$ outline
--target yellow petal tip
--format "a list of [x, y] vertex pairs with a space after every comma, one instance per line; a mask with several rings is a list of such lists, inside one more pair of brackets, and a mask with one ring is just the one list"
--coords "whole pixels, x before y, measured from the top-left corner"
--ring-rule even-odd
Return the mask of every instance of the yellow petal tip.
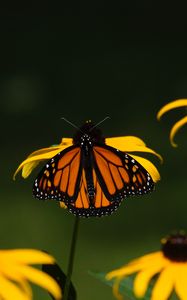
[[64, 209], [67, 209], [67, 207], [65, 203], [64, 202], [60, 202], [60, 207]]
[[113, 273], [113, 271], [110, 272], [105, 275], [105, 279], [108, 280], [110, 280], [114, 278], [115, 277]]
[[107, 274], [105, 277], [105, 279], [109, 281], [110, 280], [111, 280], [110, 276]]
[[165, 114], [167, 112], [176, 108], [183, 107], [183, 106], [187, 106], [187, 99], [178, 99], [176, 100], [175, 100], [171, 102], [170, 102], [165, 105], [158, 111], [157, 115], [157, 119], [160, 120], [163, 114]]
[[156, 117], [158, 121], [160, 121], [162, 116], [161, 111], [160, 109], [159, 112], [158, 112]]
[[178, 144], [177, 144], [172, 141], [171, 140], [171, 145], [176, 148], [178, 147]]

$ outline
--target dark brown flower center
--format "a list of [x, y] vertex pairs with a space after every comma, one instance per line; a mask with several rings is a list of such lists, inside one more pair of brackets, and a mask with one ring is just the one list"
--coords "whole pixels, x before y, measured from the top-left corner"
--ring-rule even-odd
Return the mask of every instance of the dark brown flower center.
[[165, 257], [173, 261], [180, 262], [187, 262], [187, 235], [182, 233], [177, 233], [179, 234], [175, 234], [171, 235], [167, 238], [162, 240], [162, 250]]

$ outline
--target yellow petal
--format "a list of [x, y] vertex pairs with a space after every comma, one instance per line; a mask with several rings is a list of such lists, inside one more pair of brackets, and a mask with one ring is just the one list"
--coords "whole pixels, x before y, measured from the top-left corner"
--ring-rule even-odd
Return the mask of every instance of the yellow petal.
[[[115, 279], [113, 287], [113, 292], [115, 296], [117, 299], [121, 299], [121, 296], [119, 292], [119, 285], [122, 279], [127, 276], [140, 271], [135, 280], [135, 284], [134, 288], [137, 295], [143, 294], [144, 290], [146, 290], [147, 285], [149, 280], [148, 275], [151, 277], [150, 278], [156, 273], [159, 272], [161, 268], [165, 267], [170, 263], [163, 255], [161, 251], [157, 251], [143, 256], [130, 262], [130, 263], [120, 268], [107, 273], [106, 278], [108, 280]], [[145, 272], [145, 270], [149, 272], [149, 275]], [[151, 276], [151, 272], [155, 273]], [[144, 271], [146, 275], [141, 275], [144, 273]]]
[[[27, 178], [31, 173], [34, 168], [36, 168], [40, 161], [34, 161], [30, 163], [24, 165], [22, 169], [22, 176], [23, 178]], [[15, 181], [15, 177], [17, 173], [18, 171], [19, 173], [19, 170], [17, 170], [13, 177]]]
[[150, 268], [154, 266], [154, 262], [157, 261], [157, 262], [162, 260], [163, 262], [163, 256], [161, 252], [161, 251], [157, 252], [151, 253], [147, 255], [145, 255], [143, 256], [133, 260], [128, 263], [128, 265], [125, 265], [122, 267], [121, 268], [128, 266], [132, 266], [134, 265], [139, 266], [139, 270], [142, 270], [146, 268]]
[[72, 146], [73, 142], [74, 141], [70, 138], [62, 138], [61, 143], [57, 145], [39, 149], [31, 153], [28, 157], [34, 156], [47, 153], [47, 152], [59, 149], [62, 149], [63, 150], [70, 146]]
[[[2, 262], [1, 269], [1, 273], [6, 277], [18, 283], [22, 289], [26, 292], [27, 292], [28, 296], [32, 295], [32, 291], [30, 290], [29, 286], [25, 280], [29, 280], [36, 284], [37, 284], [42, 287], [48, 291], [57, 299], [61, 299], [61, 292], [59, 287], [55, 280], [47, 274], [35, 268], [24, 265], [26, 262], [39, 263], [39, 255], [37, 258], [35, 254], [35, 259], [31, 258], [29, 253], [26, 255], [23, 254], [23, 259], [20, 258], [21, 252], [21, 250], [19, 254], [17, 250], [16, 249], [15, 254], [16, 255], [17, 255], [19, 262], [15, 262], [15, 258], [14, 260], [13, 257], [5, 257], [9, 259], [9, 261], [8, 262], [3, 264], [3, 260]], [[40, 263], [51, 263], [55, 260], [52, 257], [47, 254], [41, 252], [40, 259]], [[42, 254], [44, 254], [43, 258]]]
[[162, 116], [162, 115], [171, 110], [179, 107], [187, 106], [187, 99], [180, 99], [173, 101], [163, 106], [159, 111], [157, 115], [157, 119], [160, 120], [160, 119]]
[[6, 278], [16, 283], [17, 283], [18, 287], [20, 287], [23, 291], [26, 295], [27, 294], [29, 299], [32, 298], [32, 290], [29, 284], [21, 274], [20, 276], [20, 270], [21, 266], [19, 265], [15, 266], [11, 260], [7, 263], [8, 262], [1, 263], [1, 270], [0, 272], [4, 278]]
[[64, 202], [60, 201], [60, 207], [64, 209], [67, 209], [67, 207]]
[[136, 263], [140, 263], [147, 262], [147, 263], [151, 261], [154, 262], [152, 261], [164, 260], [162, 259], [166, 260], [164, 256], [163, 255], [162, 251], [158, 251], [156, 252], [150, 253], [138, 258], [131, 261], [130, 264]]
[[32, 290], [30, 285], [26, 280], [22, 279], [23, 280], [19, 280], [19, 283], [20, 287], [27, 296], [28, 294], [28, 298], [31, 299], [33, 298], [33, 295]]
[[163, 162], [163, 160], [162, 156], [153, 150], [147, 147], [135, 146], [131, 146], [133, 147], [128, 147], [128, 151], [125, 152], [143, 152], [150, 153], [156, 156], [160, 159], [161, 162]]
[[55, 299], [61, 299], [62, 295], [61, 294], [61, 290], [59, 286], [53, 278], [47, 274], [39, 270], [29, 266], [22, 266], [19, 271], [21, 275], [25, 277], [28, 280], [40, 286], [45, 289], [50, 293], [52, 294]]
[[184, 117], [180, 120], [177, 122], [175, 124], [172, 128], [170, 134], [170, 141], [173, 147], [177, 147], [177, 145], [174, 141], [174, 137], [178, 131], [183, 125], [187, 124], [187, 116]]
[[144, 146], [146, 146], [145, 145], [144, 141], [137, 137], [133, 136], [120, 136], [122, 137], [117, 137], [107, 138], [105, 139], [105, 143], [110, 146], [120, 150], [123, 151], [127, 151], [122, 149], [127, 149], [125, 148], [129, 143], [129, 145]]
[[173, 289], [174, 285], [174, 274], [175, 270], [174, 269], [171, 264], [171, 266], [169, 266], [162, 271], [152, 291], [152, 293], [151, 300], [167, 300], [169, 297]]
[[181, 300], [187, 300], [187, 265], [185, 264], [183, 264], [183, 265], [177, 268], [176, 267], [175, 280], [175, 289], [177, 294]]
[[[27, 178], [35, 167], [37, 166], [40, 161], [52, 158], [53, 157], [60, 152], [59, 148], [56, 150], [54, 150], [50, 148], [47, 149], [49, 149], [48, 151], [38, 155], [34, 155], [32, 154], [20, 164], [14, 174], [13, 178], [15, 181], [15, 178], [18, 172], [22, 169], [23, 169], [22, 174], [23, 178]], [[36, 150], [35, 153], [37, 152]]]
[[52, 146], [47, 148], [43, 148], [35, 151], [30, 154], [18, 167], [15, 173], [14, 174], [13, 178], [15, 181], [15, 178], [18, 172], [22, 169], [22, 176], [23, 178], [27, 178], [35, 167], [39, 164], [40, 161], [50, 159], [56, 155], [63, 150], [72, 145], [73, 141], [71, 138], [63, 138], [60, 144], [56, 146]]
[[50, 159], [56, 155], [61, 151], [64, 149], [59, 148], [56, 150], [52, 150], [54, 149], [49, 148], [49, 151], [42, 154], [30, 156], [20, 164], [15, 173], [13, 177], [15, 180], [15, 177], [20, 170], [23, 169], [22, 173], [22, 177], [25, 178], [27, 178], [35, 167], [37, 166], [40, 161]]
[[150, 161], [146, 159], [135, 155], [131, 155], [131, 157], [132, 157], [140, 163], [147, 171], [151, 176], [153, 180], [155, 183], [161, 179], [159, 178], [161, 178], [159, 173], [157, 169]]
[[148, 286], [149, 282], [154, 275], [161, 271], [162, 267], [163, 269], [162, 262], [160, 261], [158, 261], [154, 266], [148, 269], [143, 270], [136, 275], [134, 282], [134, 292], [136, 296], [140, 298], [144, 296]]
[[161, 264], [163, 265], [161, 266], [167, 266], [169, 261], [164, 257], [161, 251], [157, 251], [159, 252], [154, 252], [136, 259], [123, 266], [120, 268], [110, 272], [106, 275], [106, 279], [110, 280], [114, 278], [115, 277], [123, 276], [123, 277], [137, 272], [142, 270], [155, 267], [158, 263]]
[[123, 267], [112, 271], [106, 274], [106, 280], [110, 280], [116, 277], [124, 277], [128, 275], [130, 275], [142, 269], [142, 264], [136, 263], [138, 264], [127, 264], [127, 265]]
[[30, 249], [14, 249], [12, 250], [1, 250], [0, 253], [0, 259], [10, 261], [10, 259], [13, 263], [30, 264], [50, 264], [55, 262], [55, 259], [50, 255], [44, 252], [38, 250]]
[[24, 166], [20, 165], [16, 171], [13, 178], [15, 179], [16, 174], [22, 169], [22, 176], [23, 178], [27, 178], [29, 176], [33, 169], [37, 167], [37, 166], [40, 162], [40, 160], [36, 161], [35, 162], [35, 157], [39, 155], [42, 155], [51, 152], [49, 151], [54, 151], [56, 150], [61, 151], [58, 149], [62, 149], [58, 146], [54, 146], [47, 148], [43, 148], [35, 151], [31, 153], [28, 157], [28, 158], [33, 157], [33, 161], [30, 162], [25, 164]]
[[122, 136], [124, 137], [107, 138], [105, 141], [107, 145], [115, 148], [121, 151], [126, 152], [145, 152], [150, 153], [157, 156], [160, 160], [162, 162], [163, 160], [162, 156], [150, 148], [146, 147], [146, 144], [140, 139], [134, 136]]
[[73, 144], [73, 139], [71, 138], [62, 138], [60, 145], [67, 147], [74, 145]]
[[123, 298], [123, 296], [121, 295], [119, 291], [119, 287], [120, 283], [123, 278], [124, 277], [120, 277], [120, 278], [115, 279], [113, 286], [113, 295], [117, 298], [115, 299], [122, 300]]
[[60, 147], [62, 146], [58, 145], [56, 146], [51, 146], [49, 147], [36, 150], [30, 154], [27, 158], [40, 155], [44, 154], [44, 155], [49, 152], [52, 151], [54, 151], [62, 148]]
[[109, 138], [105, 139], [106, 144], [119, 150], [125, 152], [143, 152], [150, 153], [158, 157], [161, 161], [162, 162], [163, 160], [161, 156], [156, 152], [150, 148], [146, 147], [146, 144], [140, 139], [136, 137], [132, 136], [123, 136], [125, 137], [121, 137]]
[[17, 286], [13, 283], [9, 281], [2, 276], [0, 274], [0, 298], [1, 298], [5, 300], [14, 300], [12, 299], [21, 300], [29, 300], [31, 299], [28, 294], [25, 294], [23, 290], [22, 290]]

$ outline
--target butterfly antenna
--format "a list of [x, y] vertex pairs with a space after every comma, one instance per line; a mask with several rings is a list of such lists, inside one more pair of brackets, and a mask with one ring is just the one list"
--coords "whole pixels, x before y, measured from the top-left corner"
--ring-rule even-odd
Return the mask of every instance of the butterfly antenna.
[[60, 119], [62, 119], [69, 124], [75, 128], [82, 132], [80, 128], [65, 118], [63, 117]]
[[91, 131], [100, 124], [104, 122], [106, 120], [111, 118], [108, 116], [106, 117], [102, 120], [92, 127], [90, 131]]

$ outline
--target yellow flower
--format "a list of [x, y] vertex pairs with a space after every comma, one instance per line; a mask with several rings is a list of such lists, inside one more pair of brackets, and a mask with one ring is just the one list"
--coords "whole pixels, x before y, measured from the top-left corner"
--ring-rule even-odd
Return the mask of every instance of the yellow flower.
[[[173, 101], [167, 104], [160, 109], [157, 115], [157, 119], [160, 120], [160, 119], [163, 115], [164, 114], [169, 111], [176, 108], [183, 107], [187, 107], [187, 99], [179, 99], [174, 101]], [[172, 128], [170, 132], [170, 141], [173, 147], [177, 147], [177, 145], [174, 141], [174, 137], [180, 128], [187, 123], [187, 115], [185, 116], [177, 122], [175, 124]]]
[[32, 300], [32, 290], [30, 286], [28, 280], [36, 284], [47, 290], [48, 292], [52, 294], [55, 299], [61, 299], [61, 292], [60, 288], [54, 279], [47, 274], [38, 269], [31, 267], [30, 264], [53, 264], [55, 261], [53, 257], [41, 251], [30, 249], [15, 249], [11, 250], [0, 250], [0, 299], [9, 300], [14, 300], [12, 299], [21, 300]]
[[[62, 138], [61, 143], [57, 145], [46, 148], [41, 149], [34, 152], [29, 155], [19, 166], [16, 171], [14, 175], [14, 180], [17, 173], [22, 170], [22, 178], [26, 178], [30, 175], [33, 170], [40, 162], [44, 160], [48, 160], [52, 158], [60, 152], [68, 147], [73, 145], [73, 138]], [[144, 152], [154, 154], [162, 160], [161, 156], [153, 150], [147, 147], [145, 143], [140, 139], [134, 136], [123, 136], [125, 137], [120, 137], [106, 138], [105, 141], [106, 145], [113, 147], [127, 153], [136, 152]], [[136, 160], [148, 171], [152, 178], [155, 183], [160, 179], [160, 175], [156, 167], [148, 160], [139, 156], [130, 154]]]
[[134, 292], [136, 297], [140, 298], [144, 296], [150, 281], [154, 276], [160, 274], [152, 290], [151, 299], [149, 300], [167, 300], [170, 296], [174, 289], [180, 300], [187, 300], [187, 235], [181, 232], [180, 233], [174, 234], [166, 238], [162, 239], [162, 250], [160, 251], [151, 253], [132, 261], [126, 265], [118, 269], [112, 271], [107, 274], [106, 278], [109, 280], [114, 279], [113, 291], [116, 298], [119, 299], [123, 299], [119, 292], [119, 287], [121, 280], [125, 277], [134, 273], [138, 273], [137, 274], [134, 280]]

